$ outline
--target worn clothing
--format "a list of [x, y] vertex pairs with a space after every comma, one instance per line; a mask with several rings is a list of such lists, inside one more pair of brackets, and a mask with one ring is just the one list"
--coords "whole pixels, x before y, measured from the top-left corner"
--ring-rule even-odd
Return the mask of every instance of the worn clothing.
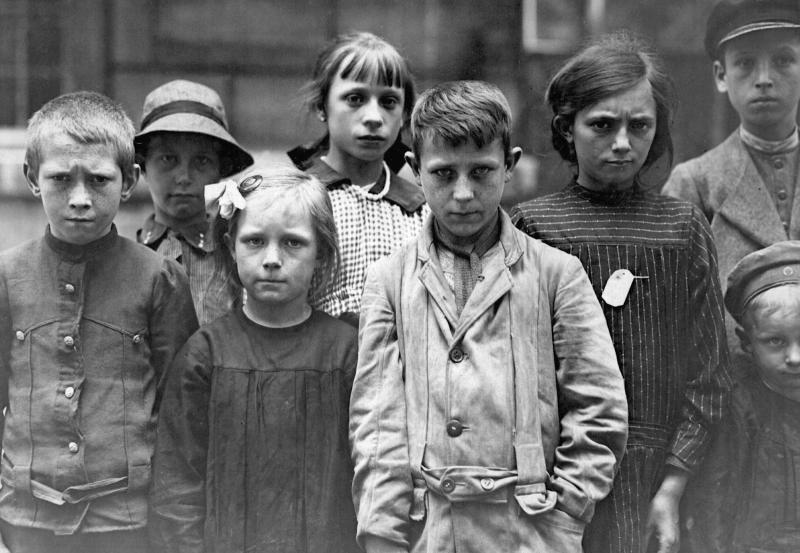
[[170, 259], [174, 259], [183, 266], [189, 278], [189, 283], [199, 324], [205, 324], [225, 314], [233, 308], [235, 299], [239, 297], [239, 287], [235, 284], [230, 273], [230, 265], [226, 259], [229, 254], [226, 248], [215, 240], [213, 229], [206, 223], [179, 232], [155, 221], [154, 215], [150, 215], [141, 229], [137, 231], [137, 240], [141, 243]]
[[52, 531], [10, 525], [0, 520], [0, 530], [5, 546], [13, 553], [150, 553], [147, 530], [143, 528], [133, 530], [86, 533], [80, 533], [69, 535], [55, 535]]
[[[737, 129], [724, 142], [703, 155], [676, 166], [661, 192], [689, 201], [697, 206], [709, 221], [719, 255], [719, 274], [724, 292], [727, 277], [737, 262], [747, 254], [780, 241], [800, 239], [800, 175], [796, 168], [800, 162], [795, 160], [790, 163], [789, 156], [800, 157], [800, 150], [768, 156], [769, 161], [756, 163], [751, 152], [743, 143]], [[747, 367], [747, 362], [734, 331], [736, 323], [728, 314], [726, 320], [729, 347], [737, 367]], [[773, 167], [774, 175], [782, 184], [771, 185], [762, 178], [769, 164]], [[795, 171], [793, 180], [788, 180], [790, 170]], [[789, 219], [782, 220], [780, 212], [789, 215]], [[770, 188], [775, 188], [775, 200], [770, 193]]]
[[583, 270], [575, 259], [530, 238], [514, 228], [506, 214], [500, 212], [500, 239], [481, 258], [482, 273], [460, 316], [456, 315], [455, 296], [440, 269], [430, 217], [417, 240], [372, 266], [365, 284], [359, 338], [359, 362], [350, 406], [350, 436], [355, 466], [353, 491], [358, 517], [358, 537], [377, 536], [415, 552], [553, 551], [579, 552], [583, 524], [592, 517], [595, 502], [606, 496], [625, 443], [627, 412], [622, 381], [602, 314]]
[[[317, 307], [336, 317], [346, 313], [358, 313], [367, 269], [375, 261], [389, 254], [417, 236], [429, 211], [420, 187], [401, 178], [390, 171], [390, 187], [385, 196], [379, 199], [369, 198], [362, 187], [352, 184], [349, 179], [339, 174], [317, 156], [298, 163], [298, 167], [315, 176], [328, 188], [338, 234], [341, 257], [341, 269], [336, 280], [329, 285]], [[376, 194], [381, 191], [386, 176], [383, 172], [369, 193]]]
[[624, 380], [629, 406], [630, 432], [626, 454], [610, 497], [599, 506], [596, 518], [587, 530], [586, 551], [643, 552], [646, 545], [641, 543], [649, 502], [659, 487], [665, 463], [691, 472], [703, 458], [712, 427], [721, 419], [726, 402], [729, 380], [722, 303], [714, 246], [708, 225], [700, 212], [686, 202], [645, 193], [637, 187], [622, 192], [606, 193], [590, 191], [573, 182], [560, 192], [515, 207], [511, 217], [524, 232], [579, 258], [599, 299], [613, 272], [627, 268], [635, 276], [623, 305], [616, 307], [601, 301]]
[[683, 503], [689, 522], [683, 530], [682, 551], [697, 553], [794, 553], [800, 549], [800, 484], [797, 477], [800, 472], [800, 404], [770, 390], [762, 383], [751, 366], [751, 373], [738, 383], [733, 393], [731, 414], [715, 439], [707, 460], [698, 475], [697, 485], [690, 489]]
[[151, 532], [164, 552], [243, 552], [278, 553], [355, 552], [355, 515], [349, 499], [352, 476], [347, 437], [347, 410], [357, 354], [356, 329], [317, 310], [306, 321], [288, 328], [266, 328], [251, 321], [239, 309], [198, 330], [176, 357], [165, 396], [159, 427], [152, 501]]
[[178, 265], [117, 234], [115, 226], [107, 235], [83, 247], [59, 241], [48, 231], [43, 239], [34, 240], [0, 254], [0, 381], [3, 389], [2, 406], [7, 409], [4, 423], [0, 502], [0, 518], [13, 525], [49, 530], [59, 534], [129, 530], [145, 526], [147, 518], [147, 497], [155, 439], [157, 409], [163, 379], [175, 352], [197, 327], [186, 276]]

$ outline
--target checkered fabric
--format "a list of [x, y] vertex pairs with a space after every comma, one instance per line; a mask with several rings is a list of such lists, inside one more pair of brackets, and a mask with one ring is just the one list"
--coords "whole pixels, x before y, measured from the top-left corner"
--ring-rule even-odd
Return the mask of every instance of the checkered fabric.
[[317, 307], [335, 317], [347, 312], [359, 313], [361, 298], [367, 268], [375, 261], [391, 253], [408, 241], [416, 238], [430, 210], [426, 203], [422, 208], [410, 213], [398, 205], [387, 201], [368, 199], [360, 187], [348, 183], [328, 190], [339, 237], [342, 265], [338, 277], [326, 290]]

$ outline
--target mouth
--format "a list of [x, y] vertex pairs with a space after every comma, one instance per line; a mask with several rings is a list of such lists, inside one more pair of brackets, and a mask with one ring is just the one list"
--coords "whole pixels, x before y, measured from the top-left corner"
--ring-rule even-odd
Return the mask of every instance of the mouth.
[[613, 166], [618, 166], [620, 167], [629, 165], [633, 163], [633, 160], [610, 160], [606, 162], [606, 163]]
[[365, 145], [380, 145], [384, 144], [387, 140], [383, 137], [378, 135], [365, 135], [357, 137], [358, 142]]
[[766, 105], [773, 104], [777, 103], [777, 99], [776, 99], [772, 97], [760, 97], [753, 99], [750, 103], [754, 105]]
[[90, 223], [94, 222], [94, 218], [67, 218], [66, 220], [70, 222], [77, 223]]

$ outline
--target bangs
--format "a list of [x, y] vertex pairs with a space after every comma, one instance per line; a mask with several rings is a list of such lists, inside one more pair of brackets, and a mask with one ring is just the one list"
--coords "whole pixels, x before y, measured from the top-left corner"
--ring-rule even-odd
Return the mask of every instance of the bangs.
[[391, 87], [404, 88], [410, 77], [405, 61], [395, 52], [390, 52], [383, 49], [363, 49], [359, 52], [349, 52], [341, 61], [339, 74], [344, 79], [350, 79], [365, 83]]

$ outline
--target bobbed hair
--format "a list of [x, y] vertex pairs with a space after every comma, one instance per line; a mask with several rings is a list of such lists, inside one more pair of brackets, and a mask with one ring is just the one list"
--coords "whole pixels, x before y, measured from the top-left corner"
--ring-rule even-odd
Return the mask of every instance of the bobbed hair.
[[411, 123], [412, 148], [415, 156], [420, 159], [422, 145], [425, 140], [441, 140], [452, 146], [458, 146], [470, 142], [481, 148], [499, 138], [502, 142], [506, 159], [510, 156], [511, 111], [507, 100], [499, 88], [492, 84], [481, 81], [453, 81], [437, 85], [427, 90], [421, 95], [412, 112]]
[[[260, 193], [267, 191], [278, 191], [282, 195], [289, 195], [309, 213], [314, 227], [318, 251], [317, 261], [309, 294], [309, 304], [316, 305], [331, 284], [335, 281], [341, 262], [337, 232], [330, 199], [325, 186], [315, 177], [295, 168], [286, 166], [250, 169], [240, 180], [239, 187], [253, 177], [260, 178], [260, 183], [254, 189], [241, 193], [248, 201]], [[238, 224], [243, 210], [235, 210], [229, 221], [218, 217], [215, 223], [218, 236], [227, 234], [229, 244], [233, 247], [238, 230]], [[231, 266], [231, 277], [240, 290], [242, 285], [235, 266]]]
[[675, 108], [675, 96], [674, 85], [664, 69], [661, 61], [642, 40], [627, 32], [618, 32], [601, 37], [583, 49], [567, 61], [549, 82], [545, 97], [554, 114], [551, 124], [552, 144], [563, 159], [573, 164], [578, 162], [573, 144], [566, 139], [563, 132], [564, 128], [573, 124], [577, 113], [604, 99], [630, 89], [645, 79], [650, 83], [656, 107], [656, 127], [654, 139], [642, 169], [643, 172], [666, 155], [667, 166], [671, 166], [674, 150], [671, 134], [672, 115]]
[[340, 35], [321, 51], [316, 61], [311, 80], [300, 90], [307, 107], [312, 113], [324, 112], [331, 85], [336, 76], [362, 82], [400, 88], [404, 91], [403, 106], [404, 122], [408, 122], [415, 100], [415, 89], [412, 75], [408, 62], [395, 47], [376, 35], [366, 32], [355, 32]]
[[42, 160], [42, 152], [43, 146], [48, 137], [59, 134], [65, 134], [77, 143], [85, 145], [107, 145], [112, 147], [115, 152], [116, 161], [126, 182], [131, 182], [134, 177], [135, 154], [133, 141], [135, 133], [135, 128], [131, 120], [120, 105], [104, 95], [90, 91], [78, 91], [59, 96], [47, 102], [30, 118], [27, 129], [27, 143], [25, 162], [30, 169], [37, 173]]

